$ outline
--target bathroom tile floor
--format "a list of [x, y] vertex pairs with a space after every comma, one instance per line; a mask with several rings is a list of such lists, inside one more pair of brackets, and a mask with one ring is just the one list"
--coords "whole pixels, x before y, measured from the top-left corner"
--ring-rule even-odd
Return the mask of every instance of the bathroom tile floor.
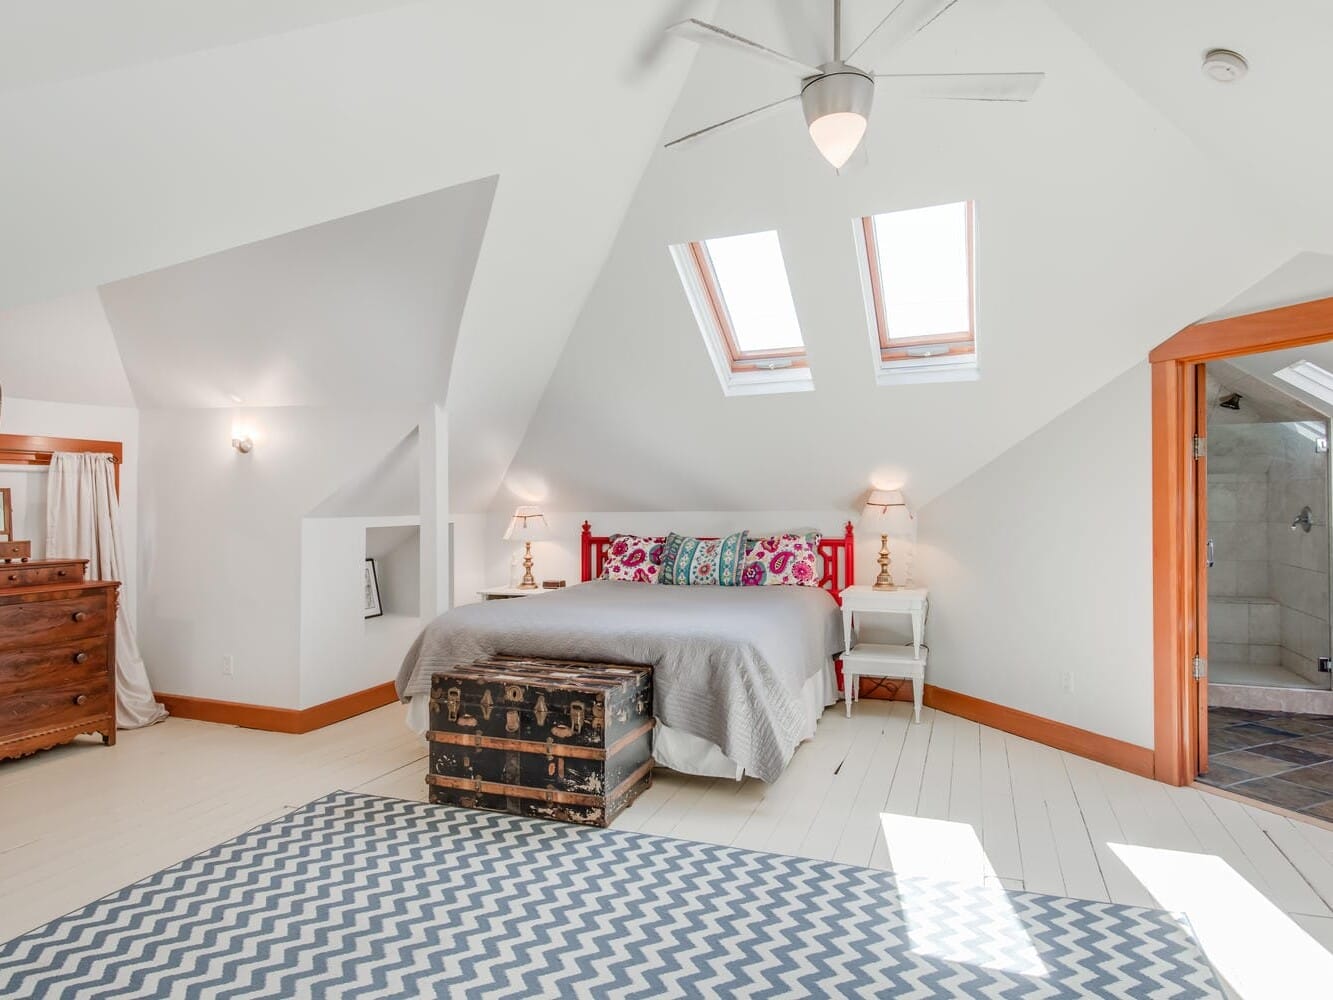
[[1209, 709], [1209, 772], [1198, 781], [1292, 810], [1333, 821], [1333, 716], [1292, 714], [1233, 708], [1215, 707]]

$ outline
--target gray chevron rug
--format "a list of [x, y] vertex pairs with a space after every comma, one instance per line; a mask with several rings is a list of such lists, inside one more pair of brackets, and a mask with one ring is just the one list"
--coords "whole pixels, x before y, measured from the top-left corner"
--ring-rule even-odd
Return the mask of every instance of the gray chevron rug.
[[138, 998], [618, 997], [843, 997], [1148, 998], [1220, 996], [1212, 973], [1183, 918], [1149, 909], [905, 878], [874, 870], [685, 841], [341, 792], [333, 794], [2, 945], [0, 949], [0, 998]]

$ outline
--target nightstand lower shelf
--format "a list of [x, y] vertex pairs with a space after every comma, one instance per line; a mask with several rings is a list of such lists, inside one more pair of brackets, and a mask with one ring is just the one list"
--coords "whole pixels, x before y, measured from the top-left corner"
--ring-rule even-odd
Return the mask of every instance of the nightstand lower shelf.
[[911, 680], [913, 684], [914, 720], [919, 723], [928, 651], [923, 646], [919, 656], [914, 655], [914, 646], [870, 643], [857, 643], [841, 657], [847, 717], [851, 716], [852, 702], [857, 699], [858, 679], [863, 676]]

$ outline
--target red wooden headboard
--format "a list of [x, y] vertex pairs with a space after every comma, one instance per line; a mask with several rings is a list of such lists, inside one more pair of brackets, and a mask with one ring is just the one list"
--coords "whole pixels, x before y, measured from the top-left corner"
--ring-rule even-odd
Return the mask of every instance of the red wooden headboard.
[[[822, 573], [819, 584], [821, 588], [828, 590], [839, 603], [841, 591], [855, 583], [854, 546], [854, 535], [852, 522], [847, 521], [842, 538], [821, 538], [818, 548], [822, 564]], [[581, 580], [585, 582], [600, 577], [611, 540], [611, 536], [593, 536], [590, 522], [586, 521], [582, 525], [581, 550]]]

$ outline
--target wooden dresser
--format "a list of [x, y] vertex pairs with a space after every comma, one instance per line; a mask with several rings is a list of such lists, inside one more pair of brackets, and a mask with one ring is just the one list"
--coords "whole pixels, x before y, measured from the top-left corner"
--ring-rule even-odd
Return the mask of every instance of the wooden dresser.
[[101, 733], [105, 745], [115, 744], [115, 621], [119, 583], [85, 581], [85, 561], [51, 560], [45, 561], [0, 561], [0, 759], [18, 757], [70, 741], [82, 733]]

